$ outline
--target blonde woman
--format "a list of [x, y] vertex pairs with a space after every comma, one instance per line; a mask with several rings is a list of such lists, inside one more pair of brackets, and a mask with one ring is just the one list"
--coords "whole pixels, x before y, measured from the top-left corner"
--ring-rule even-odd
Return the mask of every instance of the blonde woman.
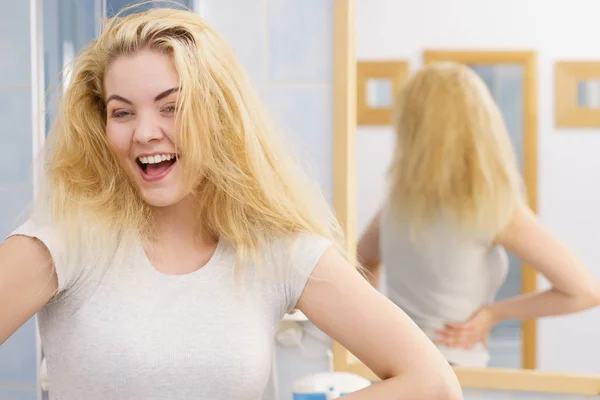
[[[516, 160], [501, 114], [483, 81], [466, 66], [450, 63], [442, 63], [422, 68], [405, 84], [398, 96], [395, 117], [397, 147], [390, 169], [390, 189], [384, 204], [367, 228], [358, 244], [358, 258], [368, 270], [371, 282], [378, 285], [381, 264], [385, 266], [387, 296], [408, 314], [437, 345], [450, 363], [465, 366], [486, 366], [489, 358], [486, 341], [492, 327], [503, 320], [522, 320], [577, 312], [600, 304], [600, 292], [596, 279], [568, 248], [543, 227], [528, 207], [524, 198]], [[497, 302], [492, 302], [507, 275], [508, 261], [506, 249], [544, 275], [552, 285], [550, 289]]]
[[403, 312], [373, 289], [343, 255], [340, 230], [323, 197], [280, 146], [255, 93], [227, 44], [208, 24], [192, 13], [178, 10], [158, 9], [109, 21], [100, 36], [78, 56], [43, 158], [44, 183], [31, 217], [0, 246], [0, 344], [37, 312], [53, 398], [65, 400], [124, 399], [259, 399], [267, 383], [276, 329], [283, 315], [296, 307], [305, 313], [312, 322], [359, 357], [383, 380], [346, 397], [350, 399], [393, 398], [430, 399], [461, 399], [457, 379], [438, 350]]

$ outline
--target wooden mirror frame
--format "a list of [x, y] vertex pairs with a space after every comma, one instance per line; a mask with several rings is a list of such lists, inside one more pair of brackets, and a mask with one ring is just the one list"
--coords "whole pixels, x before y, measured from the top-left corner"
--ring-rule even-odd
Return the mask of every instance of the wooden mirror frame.
[[[347, 249], [354, 255], [356, 248], [355, 147], [356, 131], [356, 111], [353, 107], [356, 103], [356, 86], [352, 78], [356, 76], [354, 46], [354, 33], [348, 28], [353, 26], [354, 20], [352, 5], [341, 0], [340, 9], [336, 11], [336, 15], [334, 98], [334, 201], [336, 213], [344, 228], [347, 239]], [[537, 67], [536, 54], [531, 51], [425, 51], [424, 56], [424, 64], [446, 61], [451, 61], [469, 64], [522, 64], [524, 69], [524, 117], [523, 122], [524, 170], [523, 174], [530, 206], [535, 213], [537, 206]], [[334, 370], [351, 372], [374, 380], [378, 377], [338, 343], [333, 342]], [[524, 369], [536, 369], [536, 321], [525, 321], [523, 325], [523, 350], [522, 357]], [[537, 273], [526, 264], [523, 269], [522, 293], [534, 292], [537, 288]], [[456, 368], [463, 384], [471, 386], [473, 382], [473, 374], [483, 373], [494, 368], [477, 369]], [[509, 371], [502, 376], [509, 376]], [[503, 388], [508, 385], [499, 385]]]
[[[333, 127], [333, 170], [334, 174], [333, 191], [333, 197], [335, 214], [343, 229], [346, 240], [346, 250], [351, 254], [356, 254], [356, 246], [355, 155], [357, 116], [357, 93], [356, 89], [357, 67], [355, 52], [355, 13], [356, 9], [355, 0], [334, 0], [334, 38]], [[333, 357], [334, 371], [349, 371], [351, 355], [340, 343], [333, 341]]]
[[571, 61], [569, 62], [556, 62], [554, 67], [555, 83], [555, 126], [559, 128], [596, 128], [600, 127], [600, 108], [588, 108], [579, 106], [578, 101], [578, 83], [580, 80], [595, 79], [600, 79], [600, 62]]

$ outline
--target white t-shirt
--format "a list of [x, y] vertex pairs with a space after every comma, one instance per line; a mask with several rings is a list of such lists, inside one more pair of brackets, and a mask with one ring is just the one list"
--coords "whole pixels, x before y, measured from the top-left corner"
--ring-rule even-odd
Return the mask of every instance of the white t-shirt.
[[[505, 279], [508, 271], [508, 256], [502, 247], [491, 244], [489, 240], [461, 231], [451, 223], [440, 219], [429, 228], [420, 242], [411, 239], [409, 223], [392, 214], [387, 203], [381, 215], [380, 229], [382, 260], [386, 276], [384, 291], [391, 300], [408, 314], [419, 327], [434, 341], [437, 337], [436, 330], [443, 329], [445, 324], [451, 322], [463, 322], [469, 319], [480, 307], [493, 301]], [[482, 342], [468, 349], [457, 348], [438, 345], [439, 349], [448, 361], [456, 365], [474, 367], [486, 367], [489, 360], [489, 352]]]
[[[316, 263], [331, 243], [319, 236], [301, 235], [289, 247], [278, 241], [265, 250], [261, 273], [255, 264], [244, 266], [237, 284], [234, 278], [235, 250], [231, 243], [221, 240], [209, 262], [197, 271], [184, 275], [167, 275], [156, 271], [150, 263], [141, 244], [128, 249], [125, 262], [108, 266], [102, 275], [88, 281], [77, 290], [69, 290], [60, 265], [56, 265], [60, 293], [38, 313], [42, 344], [47, 361], [51, 400], [165, 399], [176, 400], [202, 399], [259, 400], [268, 382], [277, 326], [284, 314], [295, 306]], [[52, 255], [61, 239], [54, 236], [52, 230], [44, 229], [29, 221], [12, 233], [38, 238], [46, 245]]]

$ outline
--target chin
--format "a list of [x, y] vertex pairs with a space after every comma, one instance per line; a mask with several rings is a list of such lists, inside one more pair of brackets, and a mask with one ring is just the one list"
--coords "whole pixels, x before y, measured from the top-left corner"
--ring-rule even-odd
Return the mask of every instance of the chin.
[[152, 207], [163, 208], [173, 206], [181, 202], [186, 196], [174, 188], [168, 189], [169, 188], [164, 188], [159, 190], [141, 190], [141, 194], [142, 198], [146, 203]]

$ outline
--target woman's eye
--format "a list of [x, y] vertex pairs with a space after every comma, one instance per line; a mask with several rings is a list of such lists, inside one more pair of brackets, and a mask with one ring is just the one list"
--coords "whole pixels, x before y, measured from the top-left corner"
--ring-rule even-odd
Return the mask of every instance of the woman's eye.
[[165, 114], [170, 115], [174, 114], [176, 110], [176, 106], [173, 104], [172, 104], [164, 106], [161, 110], [161, 112]]
[[132, 114], [128, 111], [122, 110], [117, 110], [112, 113], [112, 118], [116, 118], [117, 119], [126, 117]]

